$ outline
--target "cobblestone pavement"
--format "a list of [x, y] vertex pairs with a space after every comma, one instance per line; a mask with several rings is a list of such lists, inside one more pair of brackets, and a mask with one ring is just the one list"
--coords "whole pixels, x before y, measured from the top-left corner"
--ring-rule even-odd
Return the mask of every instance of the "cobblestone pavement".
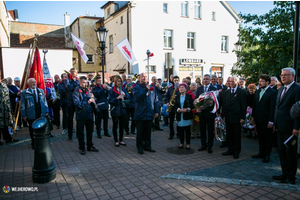
[[[0, 147], [0, 184], [2, 188], [5, 184], [11, 187], [38, 187], [38, 192], [0, 192], [0, 199], [49, 199], [53, 200], [58, 199], [145, 199], [255, 199], [300, 199], [299, 176], [299, 169], [297, 185], [290, 185], [280, 184], [271, 179], [271, 175], [280, 175], [281, 173], [278, 155], [274, 147], [271, 162], [266, 164], [259, 159], [252, 159], [251, 155], [258, 154], [258, 140], [249, 139], [242, 135], [242, 151], [239, 159], [235, 160], [231, 157], [221, 155], [226, 149], [220, 149], [220, 142], [215, 142], [212, 154], [196, 151], [201, 147], [200, 138], [191, 140], [191, 147], [196, 152], [186, 155], [168, 154], [167, 149], [171, 147], [176, 147], [180, 144], [178, 139], [168, 140], [169, 128], [162, 131], [156, 131], [152, 133], [152, 148], [157, 151], [154, 153], [146, 152], [142, 155], [138, 154], [135, 145], [135, 134], [125, 135], [127, 146], [115, 147], [113, 139], [105, 136], [101, 139], [96, 138], [94, 133], [93, 141], [94, 146], [101, 150], [97, 153], [88, 151], [86, 155], [79, 155], [78, 142], [76, 138], [73, 142], [67, 142], [67, 136], [61, 134], [61, 129], [54, 129], [52, 132], [55, 137], [51, 139], [51, 144], [54, 162], [56, 166], [56, 179], [46, 184], [33, 184], [32, 179], [32, 169], [34, 158], [34, 152], [31, 148], [28, 128], [22, 128], [15, 136], [22, 140], [13, 144], [5, 144]], [[109, 127], [111, 131], [112, 124], [109, 119]]]

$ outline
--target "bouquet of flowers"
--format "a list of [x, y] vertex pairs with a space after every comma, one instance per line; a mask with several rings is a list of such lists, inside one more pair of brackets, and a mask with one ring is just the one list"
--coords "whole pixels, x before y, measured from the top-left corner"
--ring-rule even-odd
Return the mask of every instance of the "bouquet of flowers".
[[[196, 112], [200, 112], [204, 109], [207, 109], [212, 112], [210, 113], [215, 113], [219, 107], [219, 103], [218, 102], [217, 97], [219, 93], [219, 91], [212, 91], [201, 94], [198, 98], [197, 97], [194, 101], [194, 104]], [[214, 106], [212, 107], [210, 103], [208, 102], [214, 102]]]
[[215, 118], [215, 140], [219, 141], [223, 142], [221, 141], [226, 141], [226, 125], [222, 118], [219, 116]]
[[254, 126], [251, 121], [252, 115], [252, 108], [250, 107], [248, 107], [246, 113], [246, 117], [245, 121], [242, 125], [243, 128], [252, 129], [254, 129]]

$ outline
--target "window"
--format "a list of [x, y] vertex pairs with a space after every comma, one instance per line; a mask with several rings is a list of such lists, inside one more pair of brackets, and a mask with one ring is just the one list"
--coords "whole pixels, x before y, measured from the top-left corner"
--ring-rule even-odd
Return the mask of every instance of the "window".
[[228, 37], [226, 36], [222, 36], [221, 39], [221, 52], [228, 52]]
[[164, 30], [164, 47], [167, 48], [173, 48], [172, 41], [172, 37], [173, 33], [172, 35], [172, 30]]
[[163, 5], [163, 11], [164, 13], [168, 13], [168, 5], [169, 4], [165, 3]]
[[107, 18], [111, 17], [110, 16], [110, 8], [108, 8], [107, 11]]
[[216, 21], [216, 13], [214, 12], [212, 12], [212, 20], [215, 21]]
[[187, 34], [187, 49], [194, 50], [195, 48], [195, 33], [189, 32]]
[[[149, 65], [149, 73], [150, 72], [156, 73], [156, 66], [154, 65]], [[145, 65], [145, 70], [147, 73], [148, 69], [148, 65], [146, 67]]]
[[194, 18], [196, 18], [200, 19], [201, 17], [200, 8], [201, 10], [201, 2], [199, 1], [194, 1]]
[[93, 54], [86, 54], [88, 58], [87, 64], [88, 63], [94, 63], [93, 58]]
[[109, 52], [112, 53], [113, 53], [113, 35], [110, 35], [109, 38]]
[[189, 17], [188, 16], [188, 1], [185, 1], [181, 3], [181, 16]]
[[120, 20], [120, 24], [123, 24], [123, 16], [121, 16]]

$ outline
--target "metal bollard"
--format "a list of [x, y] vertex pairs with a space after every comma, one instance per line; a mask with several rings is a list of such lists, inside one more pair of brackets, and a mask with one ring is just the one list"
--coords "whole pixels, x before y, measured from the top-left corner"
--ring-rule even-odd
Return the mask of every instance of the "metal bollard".
[[33, 175], [32, 173], [33, 182], [36, 183], [46, 183], [51, 181], [55, 179], [56, 177], [56, 166], [53, 161], [52, 150], [51, 152], [50, 141], [50, 136], [49, 132], [51, 133], [49, 129], [49, 124], [47, 120], [47, 118], [43, 117], [37, 119], [33, 122], [32, 127], [34, 130], [35, 149], [34, 150], [34, 165], [32, 169]]

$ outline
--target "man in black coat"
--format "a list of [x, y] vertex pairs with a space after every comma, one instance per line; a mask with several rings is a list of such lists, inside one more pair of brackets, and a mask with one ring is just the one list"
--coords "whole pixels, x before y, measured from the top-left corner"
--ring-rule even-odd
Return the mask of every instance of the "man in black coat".
[[269, 86], [273, 89], [277, 91], [277, 84], [278, 80], [276, 76], [272, 76], [274, 77], [271, 77], [271, 80]]
[[[167, 105], [169, 108], [169, 103], [172, 97], [172, 96], [174, 89], [176, 90], [175, 95], [175, 96], [179, 96], [180, 94], [179, 89], [178, 91], [179, 82], [179, 78], [178, 76], [174, 76], [173, 78], [174, 84], [170, 87], [169, 87], [167, 92], [166, 93], [166, 99]], [[176, 111], [175, 107], [173, 105], [171, 112], [169, 113], [170, 127], [170, 133], [169, 140], [171, 140], [173, 139], [175, 134], [174, 131], [174, 122]]]
[[[277, 130], [278, 144], [278, 148], [280, 160], [282, 171], [282, 175], [278, 176], [273, 176], [273, 179], [277, 180], [281, 180], [282, 183], [288, 183], [295, 184], [295, 177], [297, 170], [297, 157], [298, 159], [297, 150], [297, 138], [299, 134], [300, 123], [299, 119], [294, 120], [290, 115], [290, 109], [296, 102], [300, 100], [300, 86], [294, 82], [295, 74], [295, 70], [292, 68], [283, 68], [281, 74], [281, 82], [283, 83], [283, 87], [278, 90], [274, 122], [275, 128], [273, 129]], [[284, 142], [293, 135], [294, 139], [292, 137], [292, 141], [295, 141], [293, 146], [292, 144], [287, 148], [284, 143]]]
[[263, 162], [267, 164], [270, 160], [270, 156], [272, 149], [272, 134], [273, 130], [274, 116], [276, 101], [276, 94], [278, 93], [269, 86], [270, 81], [270, 77], [265, 74], [259, 75], [259, 88], [261, 89], [255, 91], [254, 101], [252, 111], [252, 120], [256, 125], [257, 135], [259, 142], [259, 153], [251, 158], [263, 158]]
[[[212, 153], [212, 149], [214, 137], [213, 129], [214, 127], [214, 120], [216, 116], [216, 114], [215, 113], [211, 113], [210, 109], [205, 109], [198, 113], [200, 123], [200, 127], [201, 141], [202, 147], [197, 151], [202, 151], [208, 149], [208, 153]], [[203, 85], [202, 85], [197, 89], [196, 96], [197, 98], [202, 94], [206, 92], [218, 90], [211, 84], [210, 83], [210, 75], [206, 74], [203, 77]], [[206, 125], [208, 130], [207, 134], [207, 138], [206, 135]], [[212, 103], [211, 107], [212, 105], [213, 107], [213, 101]]]
[[230, 87], [231, 89], [226, 91], [224, 98], [225, 98], [225, 102], [222, 113], [223, 113], [223, 117], [226, 124], [226, 131], [227, 137], [228, 151], [223, 153], [222, 155], [226, 156], [227, 155], [234, 155], [234, 159], [238, 159], [239, 158], [239, 154], [241, 150], [241, 123], [243, 123], [245, 118], [247, 105], [246, 107], [246, 92], [242, 89], [238, 87], [238, 82], [236, 77], [231, 77], [230, 80]]

